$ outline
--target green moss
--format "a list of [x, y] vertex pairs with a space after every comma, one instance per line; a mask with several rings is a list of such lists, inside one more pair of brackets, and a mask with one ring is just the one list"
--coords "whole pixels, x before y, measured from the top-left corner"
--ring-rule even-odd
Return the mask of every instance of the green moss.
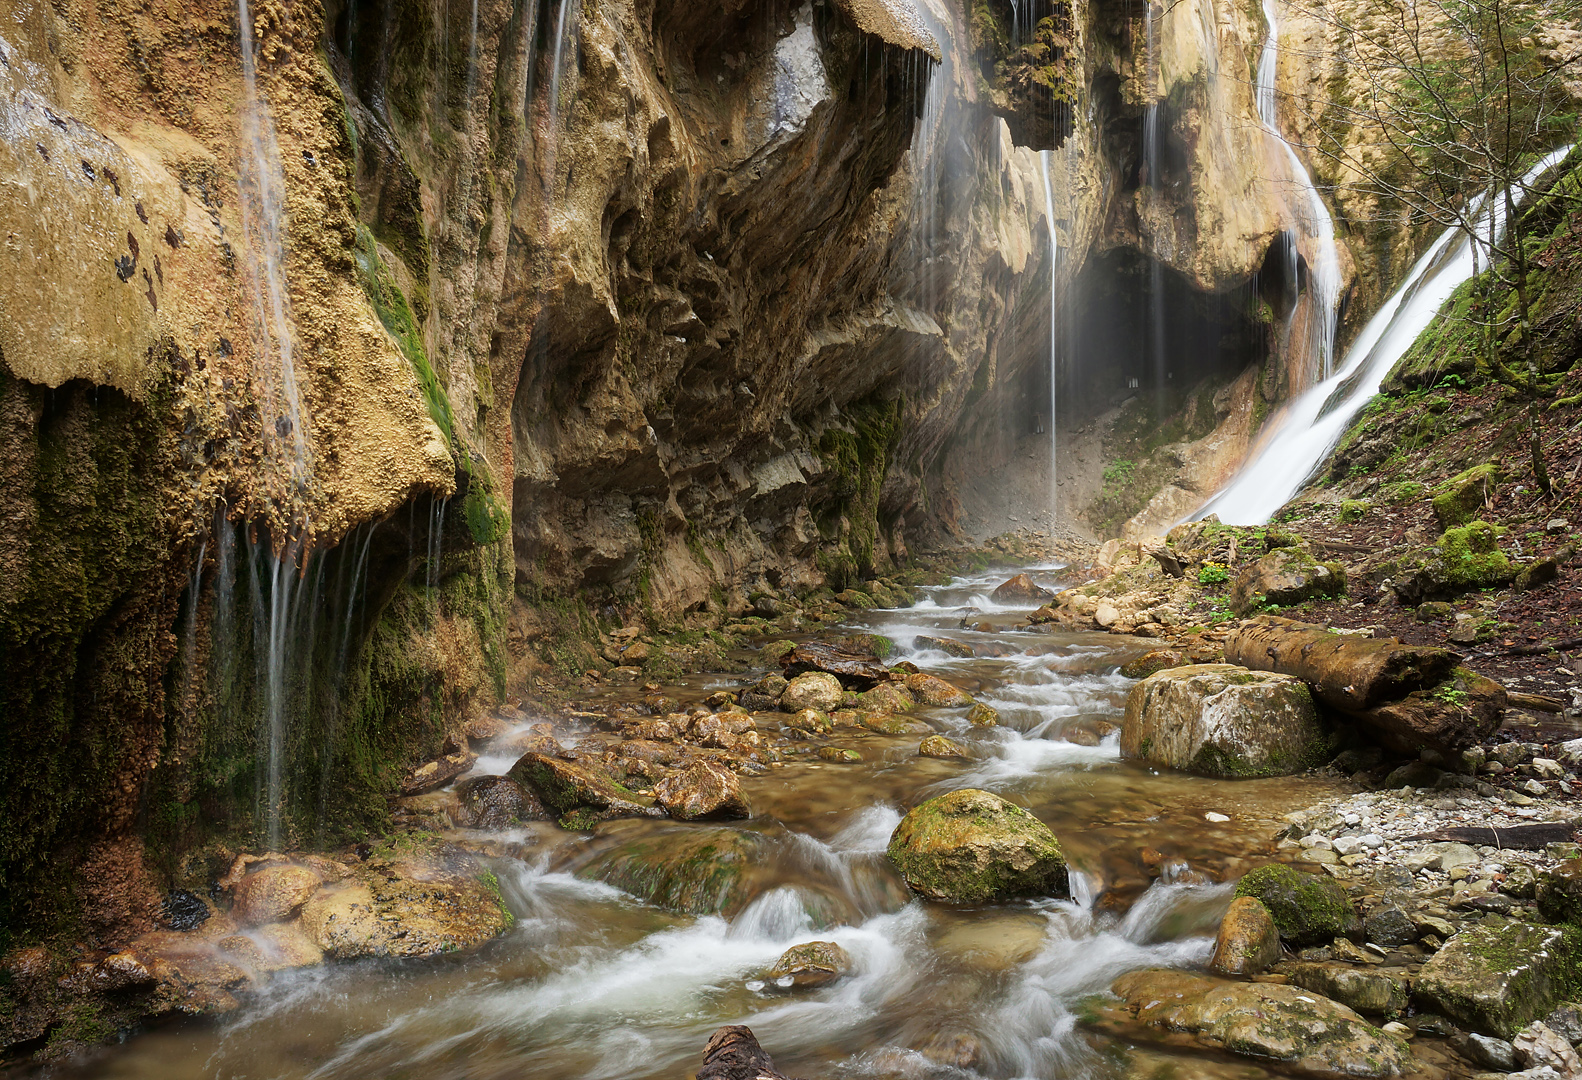
[[837, 589], [874, 575], [877, 538], [880, 532], [879, 496], [890, 465], [890, 452], [901, 431], [902, 399], [888, 401], [875, 397], [846, 406], [845, 413], [852, 430], [830, 427], [821, 435], [818, 449], [827, 479], [825, 492], [815, 505], [823, 545], [817, 559], [819, 568]]
[[1273, 863], [1252, 870], [1237, 883], [1236, 896], [1249, 896], [1262, 902], [1269, 910], [1281, 937], [1295, 945], [1317, 944], [1355, 932], [1361, 923], [1343, 889], [1331, 879], [1302, 873], [1285, 864]]
[[1497, 547], [1498, 537], [1504, 530], [1477, 519], [1460, 528], [1447, 529], [1438, 542], [1441, 564], [1437, 571], [1442, 584], [1464, 590], [1505, 584], [1512, 580], [1515, 572], [1507, 557]]
[[1370, 508], [1370, 504], [1363, 500], [1343, 500], [1338, 509], [1337, 514], [1338, 520], [1342, 522], [1353, 522], [1361, 519], [1367, 514]]

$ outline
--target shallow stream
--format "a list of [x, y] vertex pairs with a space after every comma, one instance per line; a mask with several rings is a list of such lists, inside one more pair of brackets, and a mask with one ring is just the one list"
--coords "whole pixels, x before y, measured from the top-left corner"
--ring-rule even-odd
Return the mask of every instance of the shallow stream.
[[[1072, 1005], [1128, 969], [1203, 963], [1235, 877], [1270, 852], [1279, 814], [1334, 793], [1328, 783], [1309, 778], [1226, 782], [1165, 773], [1120, 759], [1117, 736], [1092, 737], [1120, 721], [1128, 681], [1116, 669], [1150, 643], [1100, 634], [1046, 633], [1015, 629], [1024, 611], [988, 601], [1003, 571], [932, 589], [911, 609], [869, 612], [846, 630], [886, 634], [903, 658], [951, 679], [1000, 710], [999, 728], [968, 728], [960, 710], [922, 710], [923, 718], [979, 755], [972, 763], [918, 757], [918, 736], [864, 738], [860, 764], [793, 761], [746, 785], [757, 816], [734, 827], [753, 833], [759, 854], [734, 884], [722, 917], [673, 915], [583, 876], [615, 848], [639, 840], [661, 845], [705, 826], [643, 821], [612, 823], [591, 839], [546, 827], [518, 837], [523, 857], [494, 860], [517, 924], [506, 935], [473, 954], [422, 962], [360, 962], [282, 976], [229, 1019], [164, 1025], [51, 1075], [112, 1080], [241, 1080], [681, 1078], [696, 1070], [708, 1034], [724, 1023], [748, 1023], [785, 1073], [810, 1077], [1039, 1077], [1263, 1074], [1250, 1062], [1174, 1050], [1121, 1047], [1082, 1033]], [[912, 902], [882, 853], [903, 809], [930, 795], [965, 786], [987, 788], [1028, 807], [1056, 831], [1073, 866], [1073, 898], [960, 909]], [[785, 948], [814, 938], [839, 942], [856, 962], [853, 975], [822, 989], [785, 992], [759, 978]], [[966, 660], [915, 646], [918, 634], [969, 643], [978, 655]], [[691, 685], [699, 696], [725, 681], [712, 676]], [[1030, 570], [1045, 585], [1059, 580], [1056, 568]]]

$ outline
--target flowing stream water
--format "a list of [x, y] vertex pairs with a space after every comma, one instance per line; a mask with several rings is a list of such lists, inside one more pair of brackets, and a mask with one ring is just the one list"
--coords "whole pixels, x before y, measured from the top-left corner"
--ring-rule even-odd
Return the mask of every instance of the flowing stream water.
[[[335, 1080], [375, 1076], [445, 1080], [600, 1078], [672, 1080], [696, 1068], [707, 1036], [722, 1023], [749, 1023], [786, 1074], [827, 1077], [1058, 1077], [1123, 1075], [1122, 1047], [1078, 1028], [1073, 1005], [1129, 969], [1200, 964], [1230, 896], [1228, 882], [1269, 851], [1277, 817], [1292, 805], [1334, 793], [1315, 779], [1213, 782], [1120, 760], [1115, 731], [1130, 682], [1116, 668], [1150, 643], [1100, 634], [1033, 633], [1017, 628], [1026, 609], [994, 604], [987, 595], [1006, 570], [932, 589], [910, 609], [870, 612], [848, 629], [888, 634], [903, 658], [949, 676], [1000, 711], [1000, 727], [972, 729], [957, 710], [920, 710], [927, 723], [973, 749], [971, 762], [919, 757], [916, 736], [863, 738], [861, 764], [797, 760], [747, 783], [755, 818], [727, 825], [638, 820], [607, 823], [592, 837], [537, 823], [510, 834], [456, 833], [510, 851], [491, 860], [517, 921], [507, 934], [474, 953], [422, 962], [362, 961], [282, 976], [230, 1018], [160, 1026], [57, 1075], [115, 1080]], [[966, 786], [989, 789], [1028, 807], [1057, 832], [1073, 868], [1073, 898], [955, 907], [914, 902], [883, 854], [904, 808], [931, 795]], [[760, 853], [744, 870], [719, 913], [691, 917], [659, 910], [596, 879], [603, 857], [636, 840], [653, 848], [722, 826], [755, 835]], [[786, 947], [813, 939], [837, 941], [854, 958], [854, 973], [822, 989], [783, 993], [760, 977]], [[1157, 1048], [1134, 1051], [1151, 1063], [1240, 1078], [1265, 1075], [1253, 1063]], [[758, 678], [747, 674], [691, 677], [677, 695], [685, 700]], [[919, 636], [947, 637], [973, 646], [974, 658], [949, 656]], [[503, 772], [512, 760], [485, 755], [474, 773]], [[1058, 582], [1058, 569], [1031, 568], [1046, 585]], [[1152, 877], [1140, 853], [1157, 849]]]
[[[1310, 479], [1361, 409], [1374, 397], [1387, 374], [1433, 319], [1458, 286], [1479, 270], [1478, 252], [1465, 232], [1447, 229], [1419, 259], [1402, 284], [1360, 332], [1337, 373], [1290, 401], [1265, 426], [1267, 434], [1231, 483], [1197, 512], [1200, 517], [1214, 512], [1226, 523], [1251, 525], [1265, 522]], [[1569, 146], [1546, 155], [1525, 175], [1524, 186], [1532, 184], [1570, 152]], [[1497, 233], [1503, 230], [1503, 200], [1497, 200], [1492, 219], [1486, 209], [1479, 218], [1478, 233], [1487, 235], [1491, 223]]]

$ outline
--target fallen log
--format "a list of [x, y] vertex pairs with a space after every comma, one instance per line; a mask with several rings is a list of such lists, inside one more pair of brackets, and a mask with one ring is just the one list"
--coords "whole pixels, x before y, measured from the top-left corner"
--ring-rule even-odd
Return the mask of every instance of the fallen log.
[[704, 1065], [696, 1075], [696, 1080], [792, 1080], [775, 1070], [771, 1057], [760, 1045], [749, 1027], [739, 1025], [730, 1025], [718, 1029], [710, 1038], [704, 1049]]
[[1543, 695], [1508, 690], [1507, 695], [1510, 707], [1530, 709], [1534, 711], [1550, 713], [1564, 713], [1565, 706], [1563, 702], [1557, 699]]
[[1353, 714], [1445, 681], [1462, 658], [1448, 649], [1405, 645], [1393, 638], [1379, 639], [1337, 634], [1324, 627], [1273, 616], [1262, 616], [1245, 623], [1225, 641], [1225, 661], [1252, 669], [1292, 675], [1307, 681], [1321, 702]]
[[1408, 841], [1437, 842], [1453, 842], [1494, 847], [1505, 850], [1544, 850], [1550, 843], [1572, 843], [1576, 834], [1576, 822], [1549, 822], [1499, 828], [1489, 827], [1450, 827], [1408, 837]]
[[1368, 710], [1342, 710], [1370, 727], [1380, 743], [1400, 753], [1416, 754], [1425, 746], [1452, 752], [1468, 748], [1485, 740], [1500, 727], [1508, 701], [1507, 693], [1501, 685], [1465, 668], [1455, 668], [1448, 679], [1432, 687], [1414, 691], [1399, 700], [1387, 702]]

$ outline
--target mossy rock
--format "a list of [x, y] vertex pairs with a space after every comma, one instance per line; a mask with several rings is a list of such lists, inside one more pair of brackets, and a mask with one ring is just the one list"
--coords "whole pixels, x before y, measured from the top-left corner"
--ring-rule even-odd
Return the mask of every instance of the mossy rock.
[[1371, 508], [1371, 504], [1364, 500], [1348, 500], [1341, 501], [1337, 514], [1338, 520], [1343, 523], [1361, 520]]
[[577, 877], [605, 882], [666, 910], [693, 915], [732, 915], [751, 900], [751, 883], [743, 879], [750, 868], [767, 860], [770, 844], [763, 836], [748, 830], [693, 827], [637, 836], [601, 853], [574, 871]]
[[1403, 604], [1416, 605], [1424, 600], [1456, 596], [1472, 590], [1503, 587], [1510, 584], [1517, 576], [1516, 568], [1498, 547], [1498, 539], [1505, 529], [1476, 519], [1463, 526], [1447, 529], [1437, 542], [1434, 549], [1409, 558], [1391, 586]]
[[1336, 562], [1318, 562], [1306, 548], [1280, 547], [1269, 552], [1238, 575], [1230, 595], [1231, 607], [1239, 614], [1245, 615], [1263, 604], [1290, 605], [1321, 597], [1338, 596], [1346, 591], [1346, 574], [1343, 566]]
[[796, 642], [789, 640], [779, 640], [767, 643], [760, 650], [760, 659], [765, 666], [773, 667], [778, 665], [783, 657], [796, 649]]
[[1446, 530], [1463, 525], [1474, 519], [1479, 511], [1504, 480], [1497, 464], [1487, 463], [1467, 470], [1451, 478], [1436, 488], [1432, 500], [1432, 507], [1441, 529]]
[[1425, 964], [1413, 987], [1419, 1006], [1440, 1013], [1469, 1029], [1509, 1039], [1533, 1020], [1546, 1016], [1577, 989], [1579, 949], [1582, 932], [1572, 927], [1550, 927], [1514, 921], [1499, 926], [1481, 925], [1459, 932]]
[[1050, 829], [1030, 812], [986, 791], [965, 788], [929, 800], [912, 809], [893, 832], [886, 852], [911, 889], [928, 899], [953, 903], [978, 903], [1030, 896], [1069, 896], [1068, 868], [1058, 841]]
[[1236, 895], [1252, 897], [1261, 901], [1271, 914], [1282, 939], [1298, 947], [1321, 944], [1338, 937], [1350, 937], [1360, 932], [1362, 923], [1344, 890], [1331, 878], [1303, 873], [1280, 862], [1254, 869], [1242, 878], [1236, 887]]
[[1573, 858], [1562, 861], [1539, 876], [1535, 884], [1535, 895], [1541, 915], [1546, 921], [1582, 927], [1582, 858]]
[[895, 646], [893, 640], [883, 635], [870, 633], [849, 636], [842, 638], [836, 643], [839, 648], [853, 653], [871, 655], [881, 660], [888, 658], [894, 651]]

